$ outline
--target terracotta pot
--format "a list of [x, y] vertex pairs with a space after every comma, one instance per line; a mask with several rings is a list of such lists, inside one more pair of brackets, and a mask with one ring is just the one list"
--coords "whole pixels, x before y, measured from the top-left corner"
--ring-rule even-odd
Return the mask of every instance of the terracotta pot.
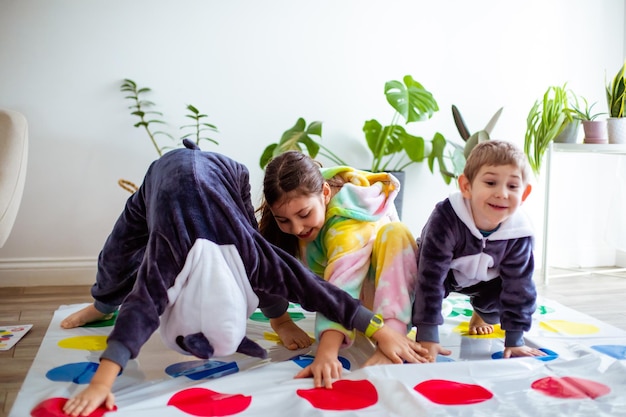
[[607, 127], [607, 120], [583, 120], [582, 122], [584, 134], [584, 143], [591, 143], [595, 144], [600, 143], [607, 143], [608, 138]]

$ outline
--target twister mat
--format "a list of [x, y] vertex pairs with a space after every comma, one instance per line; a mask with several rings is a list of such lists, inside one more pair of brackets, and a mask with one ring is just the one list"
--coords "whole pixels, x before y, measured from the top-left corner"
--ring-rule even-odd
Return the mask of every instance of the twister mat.
[[[548, 355], [542, 358], [501, 359], [503, 348], [503, 333], [498, 327], [492, 336], [467, 336], [471, 307], [466, 297], [452, 294], [445, 302], [445, 323], [440, 330], [442, 344], [454, 352], [448, 357], [439, 356], [437, 363], [360, 367], [374, 349], [368, 340], [359, 336], [353, 347], [340, 351], [344, 369], [343, 379], [334, 382], [332, 390], [313, 389], [311, 379], [293, 379], [294, 375], [313, 359], [316, 345], [299, 351], [290, 351], [279, 345], [268, 323], [258, 311], [248, 320], [248, 336], [268, 349], [269, 359], [261, 360], [238, 354], [206, 361], [178, 354], [164, 347], [157, 332], [147, 343], [136, 360], [131, 361], [115, 383], [116, 409], [112, 411], [96, 410], [92, 416], [128, 417], [291, 416], [533, 416], [626, 416], [626, 332], [547, 299], [539, 299], [532, 330], [527, 335], [527, 343], [544, 350]], [[62, 319], [86, 304], [59, 307], [55, 313], [39, 351], [8, 417], [60, 417], [65, 400], [86, 386], [98, 365], [98, 358], [115, 318], [87, 327], [63, 331], [59, 325]], [[301, 327], [312, 334], [315, 315], [292, 305], [289, 312]]]

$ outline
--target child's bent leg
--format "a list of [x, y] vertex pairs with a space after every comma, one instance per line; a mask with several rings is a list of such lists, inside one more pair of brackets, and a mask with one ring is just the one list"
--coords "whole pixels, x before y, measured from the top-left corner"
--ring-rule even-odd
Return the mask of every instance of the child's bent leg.
[[62, 321], [60, 325], [62, 328], [67, 329], [76, 328], [95, 321], [108, 319], [112, 317], [114, 313], [103, 313], [96, 309], [97, 308], [92, 304], [76, 312], [71, 314]]
[[417, 248], [415, 240], [408, 228], [402, 222], [392, 222], [382, 227], [379, 231], [374, 244], [372, 256], [372, 265], [375, 276], [375, 288], [373, 311], [383, 316], [386, 325], [401, 333], [407, 334], [411, 320], [414, 289], [417, 278], [417, 265], [416, 258]]
[[480, 315], [474, 311], [470, 320], [468, 333], [471, 335], [483, 335], [492, 334], [494, 331], [493, 325], [490, 324], [484, 321]]
[[308, 347], [313, 343], [310, 337], [306, 332], [296, 325], [287, 312], [277, 318], [270, 318], [270, 324], [272, 328], [277, 334], [283, 345], [290, 350], [295, 350]]

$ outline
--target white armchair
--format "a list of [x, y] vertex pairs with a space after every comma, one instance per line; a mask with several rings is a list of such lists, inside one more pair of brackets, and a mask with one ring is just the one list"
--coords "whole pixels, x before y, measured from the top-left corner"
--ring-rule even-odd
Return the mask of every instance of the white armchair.
[[12, 110], [0, 108], [0, 248], [4, 246], [14, 224], [22, 197], [25, 181], [28, 150], [28, 128], [25, 116], [18, 112]]

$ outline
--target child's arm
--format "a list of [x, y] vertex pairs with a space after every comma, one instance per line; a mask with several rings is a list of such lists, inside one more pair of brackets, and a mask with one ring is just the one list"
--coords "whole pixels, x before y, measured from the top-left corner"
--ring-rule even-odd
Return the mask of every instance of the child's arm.
[[121, 369], [117, 363], [103, 358], [88, 387], [66, 402], [62, 411], [71, 416], [86, 416], [90, 414], [103, 403], [108, 410], [112, 410], [114, 405], [114, 396], [111, 391], [114, 382]]
[[338, 358], [340, 348], [344, 342], [345, 336], [342, 332], [331, 330], [327, 330], [321, 334], [318, 348], [313, 362], [298, 373], [294, 378], [305, 378], [313, 376], [314, 382], [314, 386], [317, 388], [322, 386], [328, 389], [332, 388], [333, 380], [341, 378], [342, 370], [342, 365]]

